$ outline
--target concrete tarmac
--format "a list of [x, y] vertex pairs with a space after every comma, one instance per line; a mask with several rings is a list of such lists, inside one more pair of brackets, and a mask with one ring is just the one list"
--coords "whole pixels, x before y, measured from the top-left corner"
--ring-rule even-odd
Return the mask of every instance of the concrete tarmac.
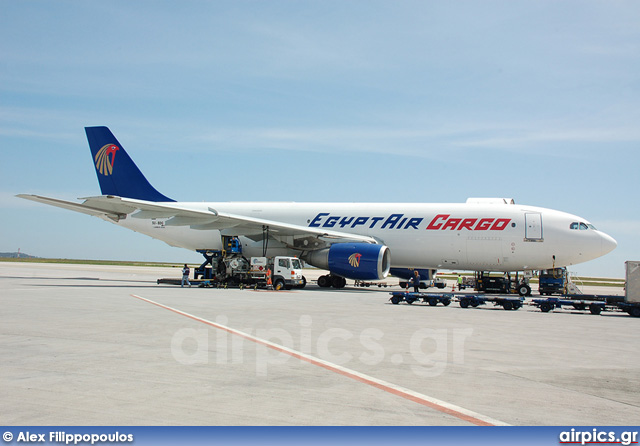
[[207, 289], [157, 285], [156, 278], [180, 275], [180, 269], [80, 265], [0, 263], [0, 416], [2, 425], [462, 425], [485, 424], [539, 425], [635, 425], [640, 417], [640, 319], [608, 311], [599, 316], [567, 310], [544, 314], [533, 306], [510, 312], [494, 306], [462, 309], [455, 302], [448, 306], [389, 304], [389, 288], [331, 290], [310, 284], [305, 290], [269, 291]]

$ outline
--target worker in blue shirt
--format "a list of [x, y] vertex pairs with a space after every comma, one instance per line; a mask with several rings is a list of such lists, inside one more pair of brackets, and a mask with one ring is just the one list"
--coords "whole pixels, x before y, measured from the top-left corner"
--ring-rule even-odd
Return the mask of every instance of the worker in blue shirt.
[[419, 272], [416, 270], [414, 270], [414, 276], [411, 278], [410, 282], [412, 283], [414, 290], [415, 293], [419, 292], [420, 278]]

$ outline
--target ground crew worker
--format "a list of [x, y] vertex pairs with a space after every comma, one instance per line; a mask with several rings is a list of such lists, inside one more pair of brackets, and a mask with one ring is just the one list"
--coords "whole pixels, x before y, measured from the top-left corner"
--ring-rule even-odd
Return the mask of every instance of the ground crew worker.
[[419, 292], [420, 278], [419, 272], [416, 270], [414, 270], [414, 275], [411, 280], [412, 283], [414, 288], [414, 292]]
[[463, 278], [459, 275], [458, 274], [457, 282], [459, 291], [461, 291], [463, 287]]
[[184, 287], [185, 282], [187, 283], [190, 288], [191, 286], [191, 284], [189, 280], [190, 269], [187, 264], [184, 264], [184, 266], [182, 270], [182, 276], [181, 287]]
[[267, 266], [266, 277], [266, 283], [267, 289], [271, 289], [273, 288], [272, 283], [272, 279], [271, 277], [272, 273], [270, 268], [268, 267]]

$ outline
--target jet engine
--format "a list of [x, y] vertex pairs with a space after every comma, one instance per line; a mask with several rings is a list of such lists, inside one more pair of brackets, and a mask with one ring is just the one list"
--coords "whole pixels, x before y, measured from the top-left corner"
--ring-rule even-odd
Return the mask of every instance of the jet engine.
[[306, 254], [302, 257], [306, 262], [316, 267], [329, 270], [333, 274], [347, 278], [359, 280], [378, 280], [383, 279], [389, 274], [390, 266], [390, 252], [388, 247], [384, 245], [361, 243], [336, 243], [327, 248], [316, 251], [312, 251]]

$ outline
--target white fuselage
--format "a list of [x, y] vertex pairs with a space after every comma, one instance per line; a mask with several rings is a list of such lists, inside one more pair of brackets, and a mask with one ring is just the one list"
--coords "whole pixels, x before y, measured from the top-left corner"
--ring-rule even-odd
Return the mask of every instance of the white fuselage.
[[[501, 271], [533, 270], [572, 265], [600, 257], [614, 249], [617, 244], [613, 238], [597, 230], [584, 219], [564, 212], [524, 205], [473, 203], [448, 204], [390, 203], [283, 203], [269, 202], [183, 203], [177, 202], [177, 206], [205, 211], [211, 208], [221, 212], [315, 228], [373, 237], [390, 248], [392, 267]], [[187, 226], [169, 226], [163, 218], [145, 219], [128, 216], [117, 224], [161, 240], [171, 245], [194, 250], [222, 250], [221, 234], [234, 236], [233, 227], [221, 230], [197, 229]], [[304, 251], [292, 248], [283, 240], [269, 240], [267, 255], [301, 255]], [[245, 255], [263, 255], [263, 242], [257, 237], [240, 237]]]

